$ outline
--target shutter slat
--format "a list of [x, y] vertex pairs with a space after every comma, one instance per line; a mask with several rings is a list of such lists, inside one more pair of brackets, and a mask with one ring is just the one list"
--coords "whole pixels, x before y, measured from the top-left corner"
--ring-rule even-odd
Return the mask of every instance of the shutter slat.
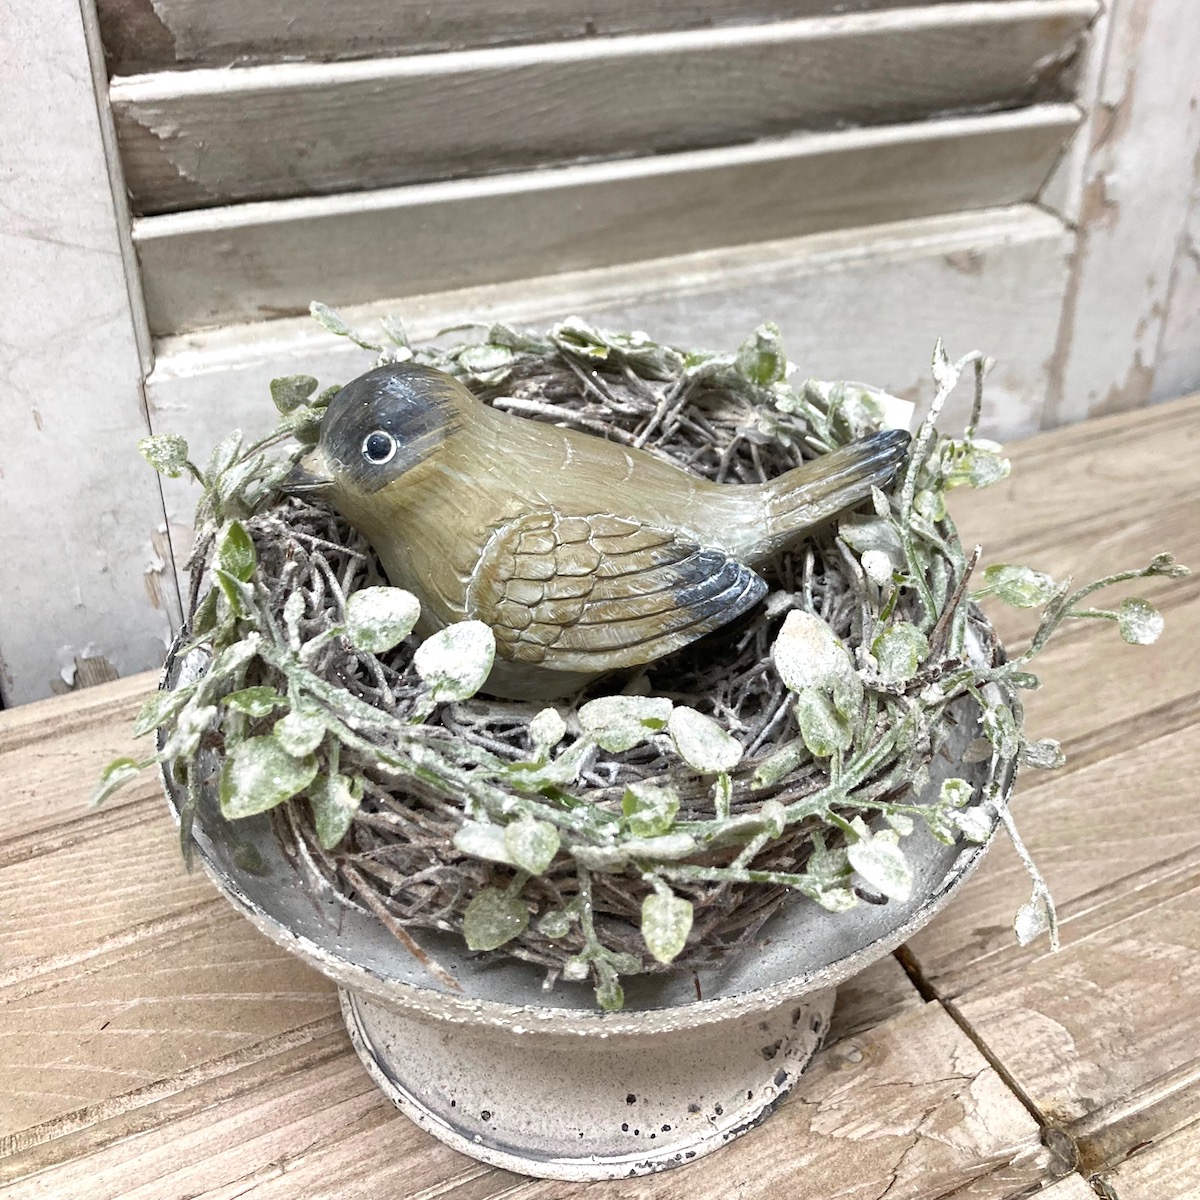
[[245, 205], [144, 218], [133, 227], [152, 329], [158, 334], [303, 312], [311, 299], [350, 304], [523, 278], [907, 218], [1013, 204], [1035, 198], [1080, 115], [1073, 105], [1045, 105], [1009, 113], [792, 137], [754, 145], [342, 195]]
[[126, 175], [136, 212], [153, 213], [256, 200], [312, 195], [517, 170], [539, 165], [670, 152], [742, 142], [797, 131], [913, 121], [946, 112], [993, 111], [1070, 97], [1072, 51], [1095, 10], [1094, 0], [1004, 0], [778, 22], [772, 24], [334, 64], [285, 64], [241, 70], [170, 72], [113, 81], [111, 97]]

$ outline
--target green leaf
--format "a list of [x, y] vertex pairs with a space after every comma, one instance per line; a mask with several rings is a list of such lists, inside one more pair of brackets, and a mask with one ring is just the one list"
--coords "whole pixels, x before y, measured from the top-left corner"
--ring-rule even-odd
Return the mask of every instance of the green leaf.
[[361, 589], [351, 594], [346, 603], [346, 620], [347, 632], [352, 645], [357, 649], [368, 653], [381, 654], [389, 651], [410, 635], [420, 615], [420, 605], [416, 596], [405, 590], [393, 587], [378, 586]]
[[137, 449], [144, 459], [158, 472], [172, 478], [178, 478], [187, 467], [188, 457], [188, 445], [183, 437], [173, 434], [162, 434], [142, 438], [137, 444]]
[[553, 910], [542, 915], [537, 922], [537, 929], [542, 935], [552, 939], [558, 939], [568, 935], [572, 925], [572, 917], [570, 913], [560, 910]]
[[695, 770], [706, 773], [726, 772], [732, 770], [742, 758], [744, 747], [716, 721], [689, 707], [677, 706], [671, 711], [668, 721], [668, 729], [678, 753]]
[[639, 838], [649, 838], [664, 834], [670, 830], [680, 805], [679, 797], [674, 790], [639, 781], [632, 784], [626, 789], [623, 799], [623, 810], [630, 833]]
[[1025, 609], [1042, 606], [1052, 598], [1057, 590], [1057, 584], [1050, 576], [1024, 566], [1008, 564], [993, 564], [984, 570], [984, 582], [1000, 600], [1014, 607]]
[[503, 826], [472, 821], [465, 821], [454, 834], [451, 844], [462, 854], [485, 861], [499, 862], [508, 865], [516, 865], [508, 847]]
[[465, 621], [448, 626], [434, 634], [417, 648], [413, 658], [413, 667], [431, 689], [431, 697], [435, 703], [456, 702], [472, 697], [487, 680], [492, 668], [495, 652], [495, 637], [490, 627], [479, 621]]
[[737, 351], [735, 362], [737, 371], [745, 378], [762, 386], [783, 380], [786, 374], [786, 358], [782, 348], [780, 330], [775, 324], [768, 322], [759, 326], [750, 337], [745, 340]]
[[1011, 472], [1011, 463], [1001, 455], [1002, 447], [995, 443], [982, 439], [967, 441], [954, 441], [947, 439], [943, 444], [942, 467], [944, 486], [948, 489], [966, 485], [976, 489], [990, 486], [1006, 478]]
[[791, 773], [800, 765], [811, 757], [811, 753], [801, 738], [788, 743], [762, 761], [755, 770], [752, 781], [753, 785], [758, 788], [774, 785]]
[[159, 691], [149, 698], [140, 709], [133, 727], [133, 736], [141, 737], [164, 724], [179, 712], [195, 692], [195, 685], [189, 685], [179, 689]]
[[850, 865], [870, 885], [890, 898], [902, 901], [910, 898], [913, 882], [912, 871], [903, 853], [895, 843], [878, 836], [853, 843], [847, 847], [847, 855]]
[[244, 526], [238, 521], [231, 521], [222, 532], [217, 541], [216, 560], [217, 566], [239, 581], [246, 582], [250, 580], [253, 574], [257, 559], [254, 543]]
[[240, 430], [234, 430], [216, 445], [210, 455], [204, 474], [207, 481], [211, 484], [226, 470], [234, 463], [241, 449], [243, 436]]
[[900, 683], [912, 678], [929, 653], [929, 645], [925, 636], [917, 626], [907, 622], [897, 621], [877, 636], [872, 645], [872, 654], [876, 659], [880, 679], [890, 683]]
[[1051, 929], [1051, 914], [1045, 898], [1036, 893], [1030, 900], [1020, 907], [1014, 919], [1014, 930], [1019, 945], [1026, 946]]
[[829, 758], [837, 750], [848, 750], [853, 742], [853, 723], [839, 712], [829, 694], [813, 688], [806, 688], [796, 693], [795, 713], [804, 744], [815, 758]]
[[140, 774], [141, 766], [136, 760], [126, 757], [120, 757], [110, 762], [103, 770], [99, 780], [92, 792], [89, 801], [91, 807], [97, 807], [110, 797], [113, 793]]
[[938, 805], [952, 809], [960, 809], [970, 804], [974, 796], [975, 789], [971, 783], [964, 779], [956, 777], [951, 777], [941, 782]]
[[1011, 760], [1018, 755], [1020, 748], [1020, 731], [1012, 711], [1005, 705], [998, 705], [984, 710], [982, 716], [984, 735], [1001, 758]]
[[806, 611], [792, 610], [787, 614], [773, 649], [773, 660], [781, 680], [789, 690], [797, 693], [810, 689], [839, 690], [861, 688], [849, 653], [824, 620]]
[[892, 566], [898, 569], [904, 565], [904, 552], [898, 530], [890, 517], [870, 516], [859, 514], [851, 514], [841, 518], [838, 523], [838, 534], [847, 545], [861, 555], [871, 551], [885, 554]]
[[812, 898], [821, 907], [827, 911], [834, 913], [842, 913], [854, 908], [858, 905], [858, 898], [851, 889], [843, 887], [834, 887], [824, 886], [815, 889]]
[[611, 972], [600, 979], [595, 989], [595, 994], [598, 1005], [604, 1012], [620, 1012], [624, 1005], [624, 994], [623, 989], [615, 972]]
[[559, 833], [553, 824], [528, 817], [523, 817], [505, 827], [504, 842], [513, 863], [533, 875], [542, 875], [558, 853], [560, 843]]
[[331, 850], [341, 841], [350, 827], [361, 803], [363, 788], [361, 777], [349, 778], [340, 774], [319, 776], [308, 789], [308, 796], [313, 810], [314, 822], [319, 842], [324, 849]]
[[325, 722], [319, 715], [298, 711], [291, 711], [275, 723], [273, 733], [280, 746], [290, 755], [299, 759], [304, 759], [315, 751], [324, 738], [326, 730]]
[[194, 695], [191, 700], [182, 708], [176, 718], [175, 725], [168, 738], [162, 752], [164, 759], [169, 760], [188, 758], [195, 753], [203, 735], [215, 721], [218, 711], [216, 706], [198, 704]]
[[693, 923], [693, 906], [690, 901], [676, 896], [668, 890], [651, 892], [643, 901], [641, 917], [641, 931], [644, 942], [652, 955], [660, 962], [667, 963], [673, 961], [684, 948]]
[[351, 328], [337, 312], [326, 304], [315, 300], [310, 303], [309, 310], [313, 319], [327, 331], [336, 336], [351, 336]]
[[230, 693], [221, 699], [221, 703], [234, 710], [244, 713], [253, 718], [260, 718], [267, 715], [277, 707], [285, 705], [287, 700], [274, 688], [269, 686], [254, 686]]
[[500, 384], [510, 373], [516, 357], [511, 350], [503, 346], [483, 343], [470, 346], [460, 353], [457, 360], [460, 367], [476, 382], [486, 385]]
[[623, 752], [649, 739], [653, 734], [666, 726], [673, 708], [672, 701], [664, 698], [619, 695], [602, 697], [586, 703], [579, 709], [578, 716], [585, 734], [603, 749], [611, 753]]
[[954, 811], [949, 818], [967, 840], [980, 844], [986, 842], [991, 835], [995, 822], [995, 817], [985, 806], [981, 805]]
[[471, 951], [493, 950], [520, 935], [529, 925], [529, 911], [525, 903], [518, 898], [496, 888], [485, 888], [476, 895], [466, 908], [463, 918], [463, 936]]
[[1164, 619], [1154, 606], [1141, 598], [1128, 598], [1122, 602], [1118, 611], [1118, 629], [1123, 640], [1132, 645], [1146, 645], [1154, 643], [1162, 633], [1164, 626]]
[[210, 588], [198, 604], [192, 618], [188, 632], [194, 637], [203, 637], [216, 629], [219, 617], [218, 604], [219, 591], [215, 588]]
[[222, 568], [213, 567], [213, 575], [233, 614], [238, 617], [245, 617], [252, 610], [253, 600], [253, 588]]
[[307, 788], [316, 776], [318, 765], [315, 756], [297, 758], [288, 753], [272, 735], [247, 738], [237, 744], [227, 759], [222, 770], [218, 787], [222, 814], [229, 819], [241, 818], [271, 809]]

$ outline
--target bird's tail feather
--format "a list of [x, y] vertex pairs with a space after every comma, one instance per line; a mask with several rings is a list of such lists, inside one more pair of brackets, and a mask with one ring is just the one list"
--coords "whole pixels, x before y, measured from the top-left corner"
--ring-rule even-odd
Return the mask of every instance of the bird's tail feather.
[[911, 436], [905, 430], [882, 430], [785, 473], [768, 485], [767, 509], [772, 543], [780, 547], [806, 530], [859, 503], [869, 495], [873, 486], [884, 486], [892, 479], [907, 454]]

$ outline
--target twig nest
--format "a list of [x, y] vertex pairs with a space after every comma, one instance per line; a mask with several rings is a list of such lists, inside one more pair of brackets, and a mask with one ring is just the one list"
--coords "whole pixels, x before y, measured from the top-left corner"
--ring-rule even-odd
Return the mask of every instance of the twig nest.
[[[161, 755], [189, 795], [182, 837], [214, 760], [222, 812], [230, 820], [269, 810], [278, 836], [315, 888], [331, 888], [345, 905], [372, 911], [438, 974], [409, 931], [453, 930], [474, 950], [543, 964], [549, 979], [591, 980], [603, 1008], [622, 1006], [621, 976], [698, 965], [731, 953], [753, 953], [758, 930], [790, 895], [832, 911], [908, 897], [914, 884], [903, 843], [919, 820], [944, 842], [985, 840], [1004, 813], [1001, 785], [1022, 753], [1038, 766], [1057, 762], [1055, 743], [1027, 743], [1011, 689], [1034, 678], [1006, 657], [966, 589], [975, 560], [965, 555], [942, 499], [949, 487], [988, 483], [1008, 472], [998, 448], [973, 438], [984, 365], [977, 354], [952, 365], [938, 349], [934, 414], [966, 368], [976, 369], [977, 409], [965, 438], [944, 439], [927, 420], [894, 490], [776, 558], [767, 571], [769, 598], [737, 622], [648, 667], [605, 678], [572, 700], [548, 707], [481, 696], [496, 651], [491, 629], [471, 620], [419, 641], [417, 599], [387, 583], [369, 546], [329, 509], [282, 497], [275, 489], [291, 461], [269, 451], [287, 435], [311, 444], [330, 393], [305, 376], [273, 383], [281, 434], [248, 448], [233, 434], [200, 471], [178, 439], [155, 437], [142, 450], [165, 472], [191, 471], [202, 482], [190, 617], [191, 644], [212, 654], [205, 676], [150, 703], [138, 726], [164, 730]], [[760, 482], [882, 426], [900, 402], [860, 386], [791, 381], [775, 328], [763, 325], [734, 355], [682, 352], [638, 334], [609, 335], [573, 319], [540, 337], [493, 326], [484, 342], [415, 350], [400, 339], [383, 358], [414, 357], [455, 374], [491, 404], [647, 448], [715, 481]], [[952, 777], [929, 797], [926, 765], [967, 711], [980, 723], [971, 755], [989, 764], [981, 788]], [[1050, 627], [1064, 616], [1064, 593], [1027, 569], [1003, 565], [984, 574], [988, 589], [1013, 603], [1047, 602]], [[1158, 615], [1143, 601], [1127, 601], [1118, 618], [1127, 641], [1150, 640]], [[1035, 894], [1018, 919], [1024, 936], [1053, 923], [1046, 889], [1035, 872]], [[139, 765], [120, 759], [101, 782], [101, 798]], [[1172, 573], [1166, 555], [1145, 573]]]

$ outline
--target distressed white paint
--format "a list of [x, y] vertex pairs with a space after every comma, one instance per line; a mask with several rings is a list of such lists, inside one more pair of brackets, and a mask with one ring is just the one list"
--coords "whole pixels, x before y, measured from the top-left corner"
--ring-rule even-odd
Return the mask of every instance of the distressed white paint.
[[[983, 429], [991, 437], [1010, 438], [1039, 428], [1047, 375], [1072, 239], [1059, 220], [1029, 205], [1005, 209], [901, 222], [728, 250], [429, 296], [344, 310], [351, 323], [367, 329], [384, 312], [396, 312], [418, 340], [463, 319], [502, 320], [537, 326], [576, 312], [613, 329], [644, 328], [661, 339], [692, 347], [731, 349], [763, 319], [779, 322], [789, 356], [807, 376], [860, 379], [916, 401], [930, 398], [929, 356], [937, 336], [943, 337], [952, 355], [978, 347], [996, 357]], [[233, 427], [264, 433], [276, 420], [267, 387], [271, 377], [288, 372], [310, 373], [326, 384], [345, 382], [371, 365], [372, 355], [302, 319], [233, 327], [160, 341], [156, 368], [146, 384], [155, 429], [184, 433], [200, 455]], [[178, 480], [165, 488], [173, 530], [189, 526], [196, 488]], [[965, 387], [946, 413], [950, 425], [964, 418], [969, 402]]]
[[1064, 311], [1048, 416], [1052, 423], [1066, 423], [1094, 414], [1138, 407], [1150, 399], [1179, 236], [1187, 216], [1200, 131], [1200, 29], [1195, 0], [1112, 0], [1107, 47], [1083, 179], [1079, 216], [1078, 258]]
[[1188, 221], [1180, 233], [1166, 315], [1157, 359], [1152, 397], [1154, 401], [1166, 400], [1200, 390], [1200, 147], [1196, 159], [1196, 171]]
[[0, 256], [4, 265], [3, 305], [0, 309], [0, 507], [0, 689], [7, 704], [46, 696], [62, 660], [90, 649], [125, 674], [159, 663], [175, 599], [170, 571], [144, 572], [161, 564], [152, 541], [164, 515], [156, 479], [135, 454], [134, 442], [146, 432], [139, 353], [82, 20], [77, 0], [0, 0], [6, 69], [0, 74], [0, 213]]

